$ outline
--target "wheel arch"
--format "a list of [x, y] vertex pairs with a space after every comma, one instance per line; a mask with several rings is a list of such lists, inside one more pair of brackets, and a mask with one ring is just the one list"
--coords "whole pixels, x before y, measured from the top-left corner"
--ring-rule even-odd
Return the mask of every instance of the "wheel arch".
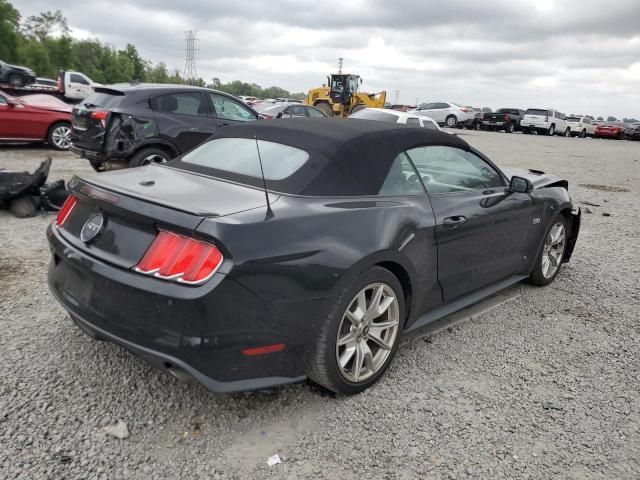
[[139, 145], [135, 148], [127, 158], [129, 159], [141, 151], [148, 148], [157, 148], [166, 152], [173, 158], [177, 157], [180, 153], [176, 147], [170, 143], [165, 141], [160, 141], [156, 139], [152, 141], [146, 142]]
[[405, 326], [410, 316], [413, 294], [413, 286], [411, 278], [407, 270], [399, 263], [389, 260], [391, 261], [383, 261], [374, 265], [384, 268], [392, 273], [399, 281], [403, 289], [403, 293], [405, 301]]

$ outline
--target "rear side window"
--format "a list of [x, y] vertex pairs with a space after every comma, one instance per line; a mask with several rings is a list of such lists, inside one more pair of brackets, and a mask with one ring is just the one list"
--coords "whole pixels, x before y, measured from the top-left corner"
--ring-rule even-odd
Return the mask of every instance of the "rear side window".
[[530, 109], [526, 110], [525, 114], [530, 115], [536, 115], [549, 116], [550, 114], [551, 113], [547, 110], [543, 109]]
[[154, 97], [150, 99], [150, 106], [152, 110], [159, 113], [188, 115], [193, 116], [207, 116], [209, 110], [204, 97], [200, 92], [175, 92]]
[[407, 118], [406, 124], [409, 125], [419, 125], [420, 123], [419, 119], [417, 118], [413, 117], [411, 118]]
[[[261, 178], [260, 163], [255, 139], [237, 138], [219, 138], [205, 143], [189, 153], [182, 157], [182, 162], [247, 176]], [[303, 166], [309, 158], [309, 154], [301, 149], [273, 142], [258, 140], [259, 149], [266, 180], [281, 180], [290, 176]]]
[[325, 117], [325, 115], [320, 111], [314, 108], [310, 107], [306, 107], [306, 111], [307, 111], [309, 117]]
[[396, 123], [398, 119], [398, 116], [391, 113], [377, 111], [364, 109], [356, 112], [349, 116], [348, 118], [355, 118], [369, 120], [380, 121], [387, 122]]
[[423, 120], [423, 128], [431, 130], [438, 130], [438, 128], [436, 125], [436, 124], [429, 120]]

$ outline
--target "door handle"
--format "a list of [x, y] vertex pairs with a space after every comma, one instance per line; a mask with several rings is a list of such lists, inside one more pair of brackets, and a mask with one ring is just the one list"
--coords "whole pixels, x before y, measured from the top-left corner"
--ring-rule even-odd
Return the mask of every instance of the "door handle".
[[456, 228], [461, 225], [465, 223], [468, 219], [464, 216], [450, 216], [452, 217], [448, 217], [443, 220], [443, 225], [444, 225], [450, 228]]

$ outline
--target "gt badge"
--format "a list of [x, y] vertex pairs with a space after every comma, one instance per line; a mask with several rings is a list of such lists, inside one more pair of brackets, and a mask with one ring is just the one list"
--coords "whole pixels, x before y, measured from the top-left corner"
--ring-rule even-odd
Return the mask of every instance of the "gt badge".
[[98, 213], [91, 216], [86, 222], [82, 228], [80, 235], [80, 239], [85, 243], [87, 243], [94, 239], [101, 231], [103, 227], [104, 223], [104, 218], [102, 214]]
[[538, 224], [542, 221], [541, 220], [540, 218], [533, 218], [533, 219], [532, 223], [534, 224]]

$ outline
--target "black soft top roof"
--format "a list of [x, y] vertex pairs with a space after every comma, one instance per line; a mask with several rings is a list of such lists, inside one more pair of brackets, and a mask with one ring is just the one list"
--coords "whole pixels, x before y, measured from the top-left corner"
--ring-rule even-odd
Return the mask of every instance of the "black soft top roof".
[[[309, 160], [294, 174], [282, 180], [273, 181], [267, 180], [267, 189], [274, 191], [292, 194], [319, 196], [360, 196], [377, 194], [396, 156], [407, 149], [428, 145], [445, 145], [469, 150], [469, 144], [456, 136], [438, 131], [390, 123], [357, 119], [315, 118], [306, 118], [250, 122], [221, 129], [211, 138], [253, 138], [288, 145], [308, 152]], [[178, 161], [174, 165], [181, 168], [260, 187], [261, 179]]]

